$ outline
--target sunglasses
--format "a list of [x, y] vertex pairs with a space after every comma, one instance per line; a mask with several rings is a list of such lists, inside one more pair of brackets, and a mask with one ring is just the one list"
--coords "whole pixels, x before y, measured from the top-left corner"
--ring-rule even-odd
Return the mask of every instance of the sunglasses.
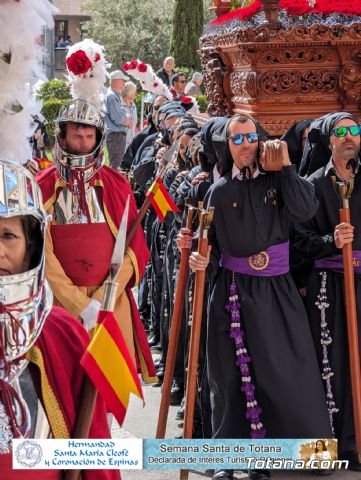
[[249, 133], [243, 134], [241, 133], [233, 135], [228, 137], [235, 145], [241, 145], [243, 142], [244, 138], [246, 138], [248, 143], [254, 143], [258, 142], [259, 138], [259, 134], [255, 132], [253, 133]]
[[351, 135], [354, 136], [360, 135], [361, 129], [360, 125], [353, 125], [347, 127], [343, 126], [337, 127], [332, 130], [331, 134], [332, 134], [339, 138], [345, 137], [349, 131]]

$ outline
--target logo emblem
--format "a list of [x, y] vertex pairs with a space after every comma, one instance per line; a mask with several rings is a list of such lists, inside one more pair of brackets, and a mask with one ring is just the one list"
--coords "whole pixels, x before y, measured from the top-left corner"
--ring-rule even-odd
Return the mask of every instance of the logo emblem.
[[360, 267], [360, 262], [358, 258], [354, 257], [353, 260], [353, 266], [356, 267]]
[[16, 458], [19, 464], [26, 467], [33, 467], [40, 463], [42, 459], [43, 453], [41, 447], [37, 442], [30, 440], [26, 440], [19, 444], [15, 452]]
[[269, 264], [269, 256], [267, 252], [263, 251], [259, 253], [250, 257], [249, 258], [249, 264], [251, 268], [258, 271], [263, 270], [267, 268]]

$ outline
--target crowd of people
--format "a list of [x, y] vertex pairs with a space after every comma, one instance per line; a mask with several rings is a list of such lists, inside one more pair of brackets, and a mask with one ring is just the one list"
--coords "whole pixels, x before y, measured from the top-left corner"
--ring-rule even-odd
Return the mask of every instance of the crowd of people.
[[[149, 113], [147, 127], [136, 133], [135, 86], [121, 70], [112, 72], [105, 100], [106, 113], [84, 98], [75, 98], [62, 107], [57, 120], [53, 163], [34, 177], [23, 166], [1, 159], [2, 183], [7, 186], [0, 215], [0, 269], [1, 313], [6, 321], [0, 322], [0, 392], [6, 392], [7, 403], [0, 394], [0, 420], [6, 448], [0, 450], [1, 471], [11, 472], [9, 452], [12, 438], [41, 431], [44, 437], [63, 438], [72, 435], [84, 372], [78, 363], [97, 322], [114, 247], [127, 201], [130, 197], [128, 231], [135, 222], [149, 188], [162, 170], [164, 184], [178, 210], [167, 214], [163, 222], [151, 207], [126, 250], [117, 281], [114, 316], [121, 329], [131, 360], [146, 383], [163, 382], [169, 341], [182, 250], [191, 249], [188, 278], [170, 402], [179, 406], [176, 418], [184, 418], [189, 343], [196, 271], [206, 271], [193, 438], [338, 438], [339, 458], [348, 460], [350, 469], [361, 471], [356, 449], [342, 269], [342, 247], [353, 243], [359, 330], [361, 318], [360, 280], [361, 242], [360, 123], [356, 117], [344, 111], [298, 122], [279, 140], [270, 140], [267, 131], [248, 114], [209, 118], [191, 114], [193, 101], [184, 101], [184, 93], [196, 94], [204, 78], [196, 72], [187, 87], [185, 74], [175, 71], [174, 59], [168, 57], [158, 74], [174, 93], [174, 100], [155, 95]], [[197, 218], [189, 235], [182, 231], [189, 206], [198, 208], [201, 201], [205, 209], [215, 208], [209, 231], [209, 251], [205, 256], [197, 252]], [[340, 200], [334, 188], [334, 180], [355, 185], [350, 200], [351, 222], [340, 222], [338, 215]], [[92, 438], [110, 437], [103, 398], [98, 398], [90, 432]], [[86, 472], [86, 479], [119, 479], [117, 471]], [[249, 470], [249, 480], [267, 480], [271, 474], [267, 470]], [[215, 469], [213, 480], [232, 480], [233, 470]], [[31, 478], [61, 478], [60, 472], [46, 471], [46, 477], [36, 473]], [[155, 370], [150, 347], [162, 352]], [[120, 170], [131, 171], [134, 181], [133, 190]], [[104, 165], [104, 143], [109, 153], [110, 167]], [[132, 292], [139, 285], [137, 307]]]
[[[184, 402], [193, 295], [194, 271], [207, 270], [198, 376], [197, 400], [193, 436], [203, 438], [338, 438], [339, 458], [349, 460], [351, 469], [361, 470], [356, 451], [342, 267], [342, 246], [352, 242], [355, 268], [358, 322], [360, 327], [359, 271], [360, 221], [358, 196], [361, 192], [359, 174], [360, 126], [357, 118], [345, 112], [331, 113], [320, 118], [299, 121], [278, 141], [270, 141], [268, 133], [249, 115], [211, 118], [201, 125], [187, 112], [188, 105], [158, 97], [153, 104], [148, 131], [135, 138], [131, 156], [123, 166], [132, 171], [135, 182], [135, 195], [140, 209], [146, 191], [156, 176], [168, 151], [176, 145], [177, 157], [163, 180], [179, 211], [168, 215], [162, 223], [150, 210], [143, 226], [152, 256], [139, 290], [139, 310], [145, 326], [149, 331], [149, 345], [161, 352], [156, 375], [163, 381], [173, 311], [181, 248], [192, 248], [189, 266], [193, 272], [189, 277], [171, 395], [171, 404], [180, 406], [176, 418], [184, 418]], [[199, 202], [215, 209], [209, 233], [210, 250], [207, 258], [196, 252], [197, 232], [192, 240], [181, 232], [189, 204], [197, 207]], [[332, 177], [343, 183], [354, 177], [354, 189], [350, 200], [351, 224], [339, 220], [340, 199], [334, 189]], [[233, 479], [233, 470], [220, 470], [214, 472], [213, 480]], [[270, 477], [270, 471], [249, 471], [250, 480], [262, 480]], [[267, 160], [274, 148], [280, 161], [277, 170]]]

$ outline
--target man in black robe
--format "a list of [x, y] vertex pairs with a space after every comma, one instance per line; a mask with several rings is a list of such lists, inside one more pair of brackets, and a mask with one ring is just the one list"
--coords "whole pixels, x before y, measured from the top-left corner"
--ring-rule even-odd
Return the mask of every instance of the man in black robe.
[[[329, 145], [329, 162], [309, 177], [314, 186], [319, 203], [319, 207], [315, 217], [305, 223], [296, 226], [295, 247], [297, 253], [314, 262], [314, 267], [308, 278], [306, 292], [306, 305], [309, 315], [311, 329], [315, 344], [327, 394], [329, 413], [338, 442], [339, 458], [350, 460], [349, 469], [361, 471], [361, 465], [358, 461], [356, 453], [355, 434], [352, 401], [344, 290], [342, 251], [343, 245], [353, 242], [353, 248], [358, 325], [360, 340], [361, 320], [361, 181], [359, 154], [360, 148], [360, 129], [358, 120], [352, 115], [347, 113], [335, 113], [324, 117], [324, 122], [320, 127], [323, 137], [319, 140]], [[340, 199], [333, 186], [332, 175], [339, 181], [349, 181], [353, 172], [355, 183], [350, 202], [351, 224], [345, 222], [341, 223], [339, 217]]]
[[[290, 223], [310, 219], [318, 209], [312, 185], [298, 176], [289, 158], [286, 144], [279, 142], [278, 147], [282, 149], [283, 166], [279, 172], [261, 172], [258, 160], [259, 152], [260, 128], [250, 116], [238, 115], [230, 119], [218, 134], [218, 144], [223, 140], [224, 151], [221, 157], [223, 177], [211, 187], [208, 196], [208, 205], [216, 208], [209, 234], [211, 258], [207, 273], [213, 278], [210, 290], [207, 349], [208, 372], [211, 394], [213, 438], [329, 438], [331, 431], [321, 377], [304, 306], [290, 275], [288, 261], [288, 244]], [[193, 251], [189, 266], [194, 270], [205, 269], [209, 260]], [[251, 480], [269, 479], [269, 471], [250, 470], [248, 475]], [[213, 475], [214, 480], [233, 479], [233, 470], [219, 470]]]

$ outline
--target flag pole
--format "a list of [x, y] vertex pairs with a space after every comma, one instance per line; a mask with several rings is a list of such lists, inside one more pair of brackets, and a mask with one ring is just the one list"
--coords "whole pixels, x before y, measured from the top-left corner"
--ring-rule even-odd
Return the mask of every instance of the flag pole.
[[[347, 243], [342, 247], [343, 253], [344, 281], [345, 293], [346, 313], [348, 340], [352, 397], [357, 454], [359, 463], [361, 463], [361, 379], [359, 346], [355, 288], [353, 262], [352, 243]], [[340, 211], [340, 221], [350, 223], [350, 212], [349, 203], [354, 185], [354, 175], [353, 174], [348, 182], [337, 182], [335, 176], [331, 176], [333, 185], [341, 200], [342, 204]]]
[[[111, 261], [110, 276], [110, 280], [104, 281], [104, 293], [102, 301], [101, 310], [113, 313], [115, 304], [117, 290], [119, 285], [115, 280], [123, 262], [125, 252], [126, 236], [129, 207], [129, 194], [126, 204], [115, 244]], [[98, 392], [95, 386], [87, 374], [85, 374], [83, 381], [80, 398], [81, 399], [76, 418], [72, 438], [77, 439], [81, 439], [88, 438], [93, 417]], [[79, 480], [81, 474], [81, 470], [69, 470], [65, 472], [64, 480]]]
[[[191, 439], [192, 437], [197, 377], [199, 352], [203, 307], [204, 291], [206, 276], [206, 270], [196, 271], [194, 288], [190, 342], [188, 358], [188, 367], [186, 388], [185, 411], [183, 434], [183, 439]], [[198, 253], [206, 258], [208, 254], [208, 233], [214, 214], [214, 206], [207, 211], [203, 209], [200, 213], [200, 231], [198, 243]], [[180, 480], [188, 480], [188, 470], [180, 470]]]
[[[176, 157], [178, 156], [180, 142], [178, 139], [172, 146], [165, 154], [163, 158], [164, 163], [159, 170], [154, 180], [160, 179], [162, 180], [170, 167], [174, 165]], [[138, 227], [141, 223], [145, 216], [151, 204], [152, 200], [152, 194], [147, 195], [139, 211], [137, 216], [128, 233], [126, 243], [126, 250], [131, 242], [136, 232]]]
[[[189, 271], [189, 260], [190, 252], [189, 248], [182, 248], [181, 253], [176, 293], [175, 298], [169, 340], [169, 346], [166, 359], [164, 376], [159, 414], [156, 434], [156, 438], [164, 438], [165, 436], [170, 400], [170, 395], [174, 372], [176, 357], [177, 352], [183, 312], [186, 287]], [[191, 206], [188, 207], [186, 227], [181, 230], [181, 234], [192, 238], [193, 223], [197, 209]]]

